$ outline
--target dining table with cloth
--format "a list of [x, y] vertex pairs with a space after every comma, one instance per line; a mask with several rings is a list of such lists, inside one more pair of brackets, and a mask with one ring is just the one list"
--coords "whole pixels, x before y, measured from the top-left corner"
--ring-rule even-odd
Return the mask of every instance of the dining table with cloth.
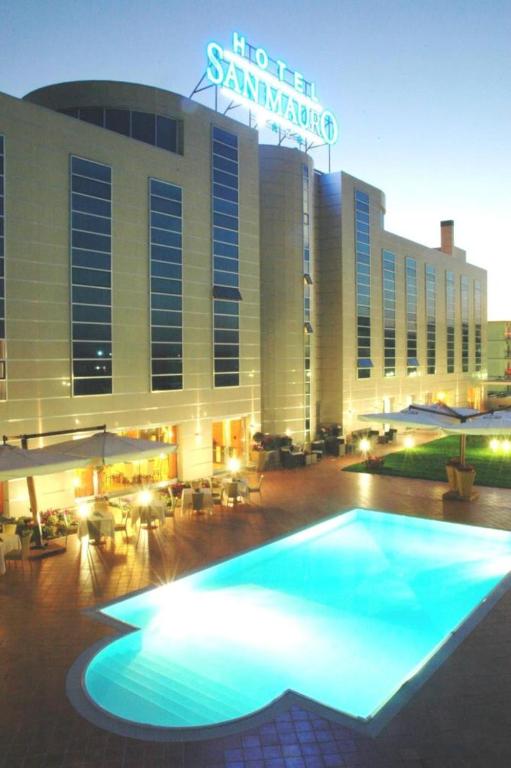
[[223, 497], [228, 495], [230, 486], [232, 485], [236, 485], [236, 500], [241, 499], [246, 502], [249, 495], [247, 482], [240, 478], [235, 478], [227, 477], [222, 480], [222, 488], [223, 492], [222, 495]]
[[[205, 487], [197, 490], [192, 488], [184, 488], [182, 492], [181, 501], [181, 507], [182, 511], [197, 509], [203, 510], [207, 509], [211, 510], [213, 506], [213, 501], [211, 488]], [[195, 500], [199, 495], [201, 497], [200, 508]]]
[[95, 510], [85, 518], [80, 521], [78, 529], [78, 534], [80, 538], [88, 535], [90, 539], [98, 541], [104, 536], [114, 539], [115, 533], [115, 517], [110, 510], [101, 511]]
[[16, 534], [7, 534], [9, 535], [0, 534], [0, 575], [4, 575], [6, 573], [5, 556], [7, 553], [21, 548], [21, 544], [20, 537]]
[[165, 501], [154, 501], [146, 505], [133, 505], [131, 512], [131, 521], [133, 526], [139, 519], [141, 524], [146, 524], [150, 526], [158, 519], [161, 528], [165, 523], [165, 518], [167, 507]]

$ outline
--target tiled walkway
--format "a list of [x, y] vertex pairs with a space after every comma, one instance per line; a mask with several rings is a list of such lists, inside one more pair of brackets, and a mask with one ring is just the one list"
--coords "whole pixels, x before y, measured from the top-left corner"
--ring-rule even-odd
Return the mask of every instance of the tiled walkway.
[[11, 567], [0, 582], [0, 768], [161, 768], [414, 768], [509, 768], [511, 761], [511, 594], [506, 594], [481, 623], [376, 738], [368, 738], [296, 708], [257, 728], [232, 737], [194, 744], [155, 744], [120, 737], [96, 728], [77, 714], [65, 696], [65, 676], [74, 659], [93, 643], [115, 631], [82, 612], [131, 591], [162, 582], [345, 509], [358, 506], [511, 529], [511, 492], [481, 487], [478, 501], [442, 503], [443, 484], [340, 472], [344, 460], [325, 459], [315, 467], [267, 473], [261, 501], [242, 511], [224, 510], [213, 515], [168, 519], [162, 532], [142, 532], [137, 546], [135, 537], [126, 543], [123, 531], [117, 533], [115, 546], [83, 547], [71, 536], [67, 553], [34, 563], [31, 568]]

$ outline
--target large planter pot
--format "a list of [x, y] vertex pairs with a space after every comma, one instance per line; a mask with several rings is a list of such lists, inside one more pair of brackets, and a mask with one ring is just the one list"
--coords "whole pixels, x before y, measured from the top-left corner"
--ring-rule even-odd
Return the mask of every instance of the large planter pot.
[[446, 466], [446, 471], [447, 479], [450, 491], [457, 491], [458, 489], [457, 477], [456, 473], [457, 465], [453, 463], [447, 463]]
[[458, 494], [462, 500], [470, 500], [472, 496], [472, 491], [476, 474], [475, 469], [471, 468], [457, 467], [455, 470]]
[[32, 531], [25, 534], [21, 534], [20, 539], [21, 541], [22, 559], [27, 559], [29, 555], [30, 551], [30, 544], [32, 535]]

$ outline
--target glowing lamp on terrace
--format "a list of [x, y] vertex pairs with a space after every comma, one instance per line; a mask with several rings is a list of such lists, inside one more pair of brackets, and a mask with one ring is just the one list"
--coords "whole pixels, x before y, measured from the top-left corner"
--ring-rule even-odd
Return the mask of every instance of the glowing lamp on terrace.
[[506, 439], [507, 440], [503, 440], [502, 445], [502, 449], [505, 453], [509, 453], [511, 449], [511, 443], [510, 441]]
[[359, 448], [360, 452], [365, 453], [367, 453], [370, 449], [371, 445], [370, 441], [366, 438], [365, 438], [361, 440], [359, 444]]
[[413, 437], [411, 436], [406, 436], [403, 441], [405, 449], [412, 449], [415, 445], [415, 441]]
[[137, 499], [140, 506], [148, 506], [150, 503], [152, 498], [152, 494], [151, 492], [147, 490], [143, 490], [138, 494]]
[[495, 438], [494, 438], [489, 442], [489, 446], [492, 451], [495, 452], [499, 449], [499, 441]]
[[239, 471], [241, 467], [241, 463], [239, 459], [235, 457], [233, 457], [228, 460], [228, 468], [231, 473], [235, 474]]

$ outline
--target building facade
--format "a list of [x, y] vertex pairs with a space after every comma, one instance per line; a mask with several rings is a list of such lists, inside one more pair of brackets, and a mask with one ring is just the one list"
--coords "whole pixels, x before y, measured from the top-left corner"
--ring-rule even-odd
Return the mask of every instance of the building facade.
[[4, 265], [2, 335], [3, 372], [0, 413], [4, 434], [36, 433], [106, 424], [109, 429], [177, 442], [177, 457], [170, 473], [185, 478], [206, 476], [230, 454], [246, 457], [249, 431], [260, 426], [259, 231], [258, 140], [256, 131], [177, 95], [149, 87], [121, 83], [89, 82], [50, 86], [21, 99], [0, 95], [0, 147], [2, 154], [2, 261]]
[[340, 424], [346, 434], [360, 426], [359, 413], [402, 408], [412, 401], [480, 404], [480, 381], [486, 370], [486, 272], [466, 262], [465, 252], [454, 246], [453, 222], [442, 222], [440, 248], [428, 248], [384, 230], [385, 198], [381, 191], [345, 173], [320, 173], [309, 154], [288, 147], [258, 145], [258, 131], [182, 96], [146, 86], [97, 81], [48, 86], [19, 99], [0, 94], [0, 258], [3, 268], [0, 327], [0, 418], [6, 435], [89, 428], [102, 424], [121, 433], [175, 442], [178, 451], [167, 467], [145, 469], [147, 476], [192, 478], [208, 476], [234, 454], [246, 462], [253, 432], [290, 433], [296, 443], [309, 443], [320, 424]]

